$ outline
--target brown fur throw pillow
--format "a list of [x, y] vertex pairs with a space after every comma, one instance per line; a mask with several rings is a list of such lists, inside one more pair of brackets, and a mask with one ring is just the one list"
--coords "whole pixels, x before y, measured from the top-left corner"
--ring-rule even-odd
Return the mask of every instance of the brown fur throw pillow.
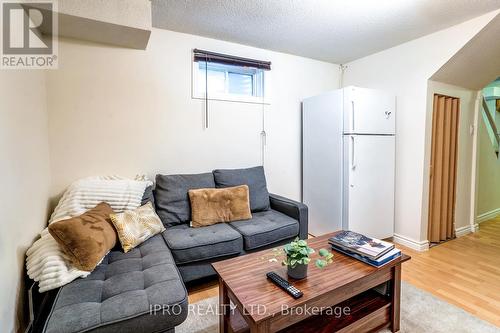
[[107, 253], [115, 246], [117, 239], [116, 232], [111, 222], [110, 217], [114, 212], [109, 204], [102, 202], [92, 209], [79, 216], [49, 224], [48, 230], [68, 256], [74, 266], [79, 269], [85, 271], [92, 271], [100, 262]]
[[249, 189], [247, 185], [224, 188], [218, 188], [194, 189], [188, 191], [191, 204], [192, 218], [192, 227], [199, 227], [206, 226], [222, 222], [229, 222], [233, 221], [251, 219], [252, 217], [250, 209], [249, 196]]

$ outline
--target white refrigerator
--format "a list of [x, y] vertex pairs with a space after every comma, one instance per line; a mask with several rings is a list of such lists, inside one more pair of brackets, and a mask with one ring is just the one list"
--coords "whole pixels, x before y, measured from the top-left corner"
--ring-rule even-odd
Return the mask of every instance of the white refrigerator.
[[302, 191], [303, 201], [309, 208], [309, 232], [315, 236], [341, 229], [350, 230], [380, 239], [392, 237], [394, 232], [395, 129], [396, 97], [383, 91], [356, 87], [348, 87], [305, 99], [302, 106]]

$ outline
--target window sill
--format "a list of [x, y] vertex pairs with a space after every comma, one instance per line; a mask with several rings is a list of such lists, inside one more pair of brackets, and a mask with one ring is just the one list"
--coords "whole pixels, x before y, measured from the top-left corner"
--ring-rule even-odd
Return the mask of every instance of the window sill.
[[[238, 96], [224, 95], [226, 96], [220, 95], [216, 95], [211, 97], [209, 96], [208, 100], [211, 101], [218, 101], [237, 102], [241, 103], [258, 104], [270, 105], [270, 103], [265, 97], [263, 101], [263, 99], [259, 97], [250, 97], [244, 96], [240, 97]], [[191, 99], [205, 100], [205, 96], [203, 95], [193, 95]]]

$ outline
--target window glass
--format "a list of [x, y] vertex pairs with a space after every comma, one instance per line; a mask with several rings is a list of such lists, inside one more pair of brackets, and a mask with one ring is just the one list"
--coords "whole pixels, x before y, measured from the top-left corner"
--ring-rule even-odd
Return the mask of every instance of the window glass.
[[[198, 62], [197, 67], [195, 91], [199, 95], [204, 95], [206, 87], [208, 85], [208, 95], [217, 98], [226, 98], [231, 99], [231, 96], [240, 97], [262, 97], [263, 93], [263, 71], [255, 68], [243, 67], [214, 63], [209, 62], [207, 67], [205, 62]], [[208, 75], [208, 82], [205, 82], [205, 75]]]
[[228, 92], [231, 94], [239, 94], [244, 95], [253, 96], [253, 80], [254, 76], [249, 74], [233, 73], [229, 72], [228, 75], [229, 83]]
[[200, 75], [198, 76], [199, 80], [198, 84], [200, 88], [202, 93], [205, 93], [205, 74], [208, 73], [208, 82], [207, 82], [209, 94], [212, 93], [225, 93], [226, 89], [226, 82], [225, 84], [226, 77], [225, 72], [220, 70], [214, 69], [209, 67], [207, 72], [205, 71], [205, 67], [203, 63], [203, 68], [200, 68]]

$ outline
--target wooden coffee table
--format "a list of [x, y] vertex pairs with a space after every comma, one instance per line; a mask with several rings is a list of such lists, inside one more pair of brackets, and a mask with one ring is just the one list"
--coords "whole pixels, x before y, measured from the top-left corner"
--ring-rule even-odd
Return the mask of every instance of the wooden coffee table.
[[[334, 251], [335, 256], [332, 264], [323, 269], [318, 269], [311, 261], [306, 279], [296, 281], [287, 277], [286, 268], [279, 262], [269, 262], [269, 255], [273, 250], [264, 250], [259, 252], [214, 263], [213, 266], [219, 277], [219, 295], [220, 309], [223, 313], [220, 317], [220, 332], [299, 332], [370, 332], [388, 328], [395, 332], [399, 331], [400, 313], [401, 264], [411, 258], [405, 254], [380, 268], [376, 268]], [[303, 296], [296, 300], [267, 279], [265, 274], [270, 271], [275, 271], [303, 292]], [[309, 245], [316, 250], [322, 248], [330, 248], [327, 241], [334, 233], [307, 240]], [[384, 296], [371, 289], [389, 280], [390, 284], [388, 295]], [[232, 311], [228, 311], [230, 302], [237, 307]]]

